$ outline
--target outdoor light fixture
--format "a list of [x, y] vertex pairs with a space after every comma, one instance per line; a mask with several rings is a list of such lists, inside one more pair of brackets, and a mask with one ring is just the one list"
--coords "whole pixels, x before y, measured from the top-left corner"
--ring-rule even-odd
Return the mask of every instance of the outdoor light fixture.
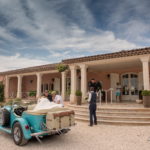
[[110, 74], [107, 74], [107, 77], [110, 78]]
[[30, 83], [33, 83], [33, 80], [30, 80]]

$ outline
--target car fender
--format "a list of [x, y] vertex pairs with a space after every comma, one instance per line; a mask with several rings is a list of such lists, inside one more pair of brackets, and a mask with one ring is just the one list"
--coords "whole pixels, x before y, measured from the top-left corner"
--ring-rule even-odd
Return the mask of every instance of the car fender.
[[[24, 134], [24, 138], [28, 140], [29, 139], [31, 139], [31, 132], [30, 127], [28, 123], [25, 119], [21, 118], [16, 118], [13, 123], [12, 126], [12, 130], [14, 125], [16, 122], [19, 122], [22, 128], [23, 134]], [[26, 129], [25, 126], [29, 126], [29, 129]]]
[[12, 107], [8, 105], [9, 106], [5, 106], [1, 108], [4, 109], [5, 109], [9, 112], [11, 112]]

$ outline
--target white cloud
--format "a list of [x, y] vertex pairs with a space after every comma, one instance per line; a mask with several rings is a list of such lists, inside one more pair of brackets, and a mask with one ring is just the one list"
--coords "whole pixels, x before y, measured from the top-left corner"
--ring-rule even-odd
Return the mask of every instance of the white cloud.
[[129, 42], [125, 40], [121, 40], [121, 39], [115, 37], [114, 33], [109, 31], [101, 31], [97, 30], [97, 33], [93, 34], [90, 34], [86, 33], [86, 31], [79, 29], [81, 28], [76, 27], [75, 31], [73, 31], [71, 32], [76, 34], [72, 34], [72, 37], [66, 37], [60, 40], [54, 41], [53, 42], [53, 43], [48, 45], [44, 45], [43, 47], [49, 50], [54, 49], [62, 49], [62, 50], [66, 49], [70, 49], [77, 52], [81, 52], [102, 51], [100, 50], [107, 51], [115, 51], [125, 49], [130, 49], [138, 47], [133, 43]]
[[19, 39], [16, 38], [12, 35], [4, 28], [0, 27], [0, 37], [4, 39], [9, 42], [19, 42]]
[[[87, 53], [92, 51], [101, 53], [101, 51], [109, 51], [111, 52], [119, 50], [128, 49], [132, 49], [138, 47], [134, 42], [129, 42], [126, 38], [123, 39], [115, 36], [115, 33], [112, 31], [105, 31], [94, 27], [95, 23], [95, 19], [90, 11], [86, 6], [83, 1], [79, 0], [73, 0], [72, 9], [72, 13], [74, 21], [70, 20], [70, 18], [65, 14], [59, 12], [59, 11], [65, 4], [70, 2], [67, 0], [56, 0], [51, 2], [38, 0], [35, 1], [27, 0], [25, 5], [26, 5], [28, 9], [23, 8], [20, 0], [4, 0], [0, 0], [0, 9], [6, 16], [10, 20], [8, 24], [4, 27], [0, 27], [0, 36], [9, 41], [13, 43], [13, 47], [15, 52], [22, 53], [20, 52], [26, 53], [26, 49], [29, 50], [42, 49], [46, 50], [50, 53], [49, 57], [51, 61], [51, 59], [56, 58], [60, 60], [71, 57], [80, 57]], [[1, 71], [9, 69], [12, 69], [37, 65], [48, 63], [47, 61], [43, 61], [43, 58], [36, 60], [37, 59], [22, 58], [19, 53], [15, 55], [10, 57], [0, 56], [0, 69]], [[28, 37], [28, 43], [24, 39], [18, 38], [9, 31], [14, 29], [22, 30]], [[130, 34], [133, 28], [136, 32], [140, 26], [141, 28], [142, 25], [137, 27], [137, 29], [134, 29], [134, 23], [128, 23], [124, 25], [127, 30], [123, 33], [126, 37], [133, 34]], [[120, 16], [119, 13], [121, 10], [121, 6], [114, 15], [115, 17], [109, 22], [114, 23], [119, 22], [124, 12], [122, 12]], [[130, 29], [127, 27], [130, 26]], [[145, 30], [147, 31], [147, 27]], [[41, 56], [37, 56], [38, 58]]]
[[[14, 0], [16, 1], [9, 7], [8, 2], [7, 5], [2, 5], [2, 6], [10, 9], [6, 12], [5, 8], [5, 11], [8, 16], [12, 17], [12, 21], [6, 26], [11, 29], [19, 29], [25, 31], [27, 35], [34, 39], [39, 42], [35, 44], [39, 47], [48, 49], [48, 51], [61, 50], [67, 49], [79, 51], [97, 51], [106, 49], [111, 51], [115, 49], [117, 50], [124, 48], [130, 49], [136, 47], [136, 45], [126, 40], [117, 39], [112, 31], [101, 31], [103, 30], [93, 28], [94, 20], [92, 15], [88, 9], [82, 1], [74, 1], [75, 5], [73, 11], [75, 15], [79, 16], [81, 22], [84, 21], [84, 23], [91, 27], [94, 32], [89, 34], [89, 31], [82, 28], [78, 25], [74, 23], [66, 26], [66, 18], [61, 14], [56, 11], [53, 6], [64, 4], [59, 1], [54, 2], [47, 6], [45, 6], [49, 3], [38, 1], [27, 1], [28, 6], [31, 11], [31, 16], [35, 19], [31, 20], [27, 17], [26, 17], [22, 7], [18, 0]], [[21, 50], [22, 46], [26, 47], [26, 44], [22, 45], [23, 40], [19, 45]], [[35, 46], [33, 42], [29, 47], [31, 48]]]
[[[150, 32], [149, 23], [150, 25], [150, 20], [149, 11], [150, 1], [148, 0], [140, 1], [142, 0], [127, 0], [118, 2], [115, 8], [112, 12], [107, 19], [108, 25], [112, 30], [115, 30], [115, 32], [118, 38], [121, 38], [136, 44], [139, 46], [145, 45], [143, 44], [149, 45], [150, 39], [150, 37], [148, 36]], [[114, 2], [112, 1], [110, 5], [113, 6], [114, 6]]]
[[10, 57], [6, 56], [0, 56], [0, 72], [6, 71], [8, 70], [12, 70], [22, 68], [33, 66], [37, 66], [39, 65], [51, 63], [50, 62], [34, 59], [24, 58], [20, 57], [20, 54], [18, 53], [16, 54], [15, 55]]
[[137, 20], [132, 20], [128, 22], [121, 25], [122, 32], [122, 36], [127, 37], [125, 38], [131, 41], [141, 43], [139, 42], [144, 42], [148, 43], [150, 42], [150, 38], [145, 36], [146, 34], [150, 33], [150, 31], [149, 24], [147, 24], [141, 21]]

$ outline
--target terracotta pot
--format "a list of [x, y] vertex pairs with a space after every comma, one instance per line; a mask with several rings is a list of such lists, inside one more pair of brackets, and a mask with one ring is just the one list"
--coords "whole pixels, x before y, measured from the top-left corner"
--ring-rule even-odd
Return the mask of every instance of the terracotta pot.
[[150, 96], [143, 96], [143, 101], [144, 107], [150, 107]]
[[81, 105], [81, 96], [76, 96], [76, 101], [77, 105]]

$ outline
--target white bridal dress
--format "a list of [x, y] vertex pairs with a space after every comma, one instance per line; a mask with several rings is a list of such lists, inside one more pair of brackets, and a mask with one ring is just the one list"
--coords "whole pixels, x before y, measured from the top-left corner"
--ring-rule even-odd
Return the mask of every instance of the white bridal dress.
[[51, 102], [46, 98], [41, 98], [39, 99], [37, 104], [33, 110], [34, 111], [36, 111], [46, 109], [50, 109], [58, 107], [62, 107], [62, 104], [57, 104], [53, 102]]

